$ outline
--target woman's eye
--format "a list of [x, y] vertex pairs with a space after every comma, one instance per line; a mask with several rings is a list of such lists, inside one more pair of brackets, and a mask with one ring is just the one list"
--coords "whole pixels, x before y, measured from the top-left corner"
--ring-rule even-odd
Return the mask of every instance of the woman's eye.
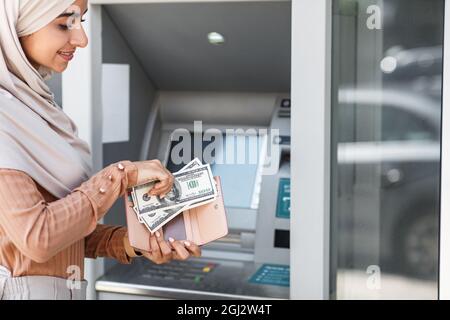
[[[60, 24], [58, 25], [61, 30], [67, 31], [69, 29], [68, 24], [68, 23], [64, 24]], [[82, 19], [81, 22], [82, 23], [86, 21], [85, 19]]]

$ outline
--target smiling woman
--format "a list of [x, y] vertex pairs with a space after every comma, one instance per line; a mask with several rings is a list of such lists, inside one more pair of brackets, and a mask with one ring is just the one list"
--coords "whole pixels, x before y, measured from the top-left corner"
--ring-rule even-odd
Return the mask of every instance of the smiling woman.
[[98, 224], [119, 197], [123, 196], [128, 188], [149, 182], [158, 180], [151, 193], [164, 197], [172, 188], [173, 176], [157, 161], [130, 162], [126, 161], [110, 165], [93, 176], [91, 150], [86, 142], [79, 138], [77, 126], [54, 101], [54, 96], [44, 80], [49, 79], [53, 72], [61, 72], [66, 69], [76, 50], [87, 46], [88, 40], [81, 24], [83, 15], [87, 12], [87, 0], [0, 0], [0, 216], [0, 299], [81, 299], [85, 298], [84, 258], [110, 257], [126, 265], [139, 254], [160, 265], [173, 259], [184, 260], [192, 255], [200, 256], [200, 248], [192, 243], [185, 245], [182, 241], [166, 242], [162, 233], [148, 236], [151, 252], [137, 252], [129, 243], [126, 228], [121, 226], [109, 226]]
[[[77, 0], [55, 19], [49, 24], [32, 34], [20, 37], [20, 41], [23, 49], [28, 59], [35, 69], [39, 69], [41, 66], [57, 72], [62, 72], [68, 67], [68, 62], [72, 60], [77, 47], [82, 48], [86, 47], [88, 43], [88, 39], [81, 24], [84, 20], [81, 19], [80, 11], [84, 15], [87, 11], [87, 0]], [[45, 46], [41, 45], [45, 42]]]

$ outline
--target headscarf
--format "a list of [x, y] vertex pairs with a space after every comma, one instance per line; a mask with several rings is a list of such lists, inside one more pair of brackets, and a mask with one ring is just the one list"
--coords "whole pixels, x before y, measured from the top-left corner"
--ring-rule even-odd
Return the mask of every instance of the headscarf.
[[73, 4], [75, 0], [0, 0], [0, 168], [18, 170], [26, 173], [40, 185], [57, 198], [63, 198], [91, 176], [92, 166], [92, 159], [89, 147], [86, 142], [78, 137], [77, 127], [55, 102], [54, 96], [45, 82], [52, 74], [51, 70], [42, 67], [36, 70], [28, 60], [21, 46], [19, 38], [34, 33], [47, 25]]

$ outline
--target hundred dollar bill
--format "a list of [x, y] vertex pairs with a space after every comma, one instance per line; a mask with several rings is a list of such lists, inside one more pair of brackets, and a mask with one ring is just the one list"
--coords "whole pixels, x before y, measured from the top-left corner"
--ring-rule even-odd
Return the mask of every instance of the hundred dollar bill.
[[162, 227], [184, 211], [208, 204], [216, 200], [216, 198], [211, 198], [206, 200], [181, 207], [176, 207], [171, 209], [158, 211], [156, 213], [153, 217], [148, 214], [142, 215], [142, 220], [149, 230], [153, 233], [157, 231]]
[[[135, 192], [131, 191], [129, 194], [130, 201], [133, 205], [133, 209], [135, 212], [140, 223], [145, 223], [145, 222], [142, 217], [139, 213], [136, 203], [137, 203], [135, 195]], [[202, 166], [202, 162], [197, 158], [195, 158], [179, 171], [176, 173], [179, 173], [198, 167]], [[169, 217], [173, 215], [176, 216], [177, 214], [174, 215], [174, 211], [175, 212], [179, 213], [185, 210], [183, 209], [188, 207], [184, 205], [171, 209], [166, 210], [168, 211], [162, 210], [161, 215], [163, 215]], [[150, 183], [149, 182], [148, 187], [151, 188], [155, 185]]]
[[184, 211], [186, 207], [182, 206], [184, 207], [178, 207], [161, 211], [157, 216], [152, 218], [147, 215], [142, 215], [142, 220], [145, 225], [149, 231], [153, 233], [157, 231], [165, 225]]
[[[140, 222], [144, 224], [150, 232], [154, 233], [174, 218], [180, 214], [185, 211], [196, 207], [205, 205], [215, 200], [215, 197], [211, 197], [211, 198], [187, 204], [185, 204], [175, 207], [167, 209], [161, 209], [140, 215], [137, 205], [134, 205], [134, 209]], [[175, 174], [177, 174], [197, 168], [203, 166], [200, 160], [196, 158]], [[132, 202], [137, 203], [135, 192], [131, 192]], [[148, 183], [147, 186], [149, 191], [154, 187], [154, 183]]]
[[[137, 187], [131, 189], [131, 194], [133, 206], [133, 210], [134, 210], [140, 223], [144, 223], [140, 214], [137, 204], [137, 200], [135, 190], [135, 188], [139, 188]], [[138, 187], [146, 187], [149, 193], [156, 183], [155, 181], [152, 181]]]
[[155, 182], [153, 182], [133, 188], [135, 195], [137, 209], [140, 215], [147, 214], [153, 219], [158, 211], [163, 210], [171, 209], [207, 200], [217, 196], [217, 191], [209, 164], [186, 171], [174, 174], [175, 181], [172, 189], [164, 198], [149, 195], [149, 191], [153, 188]]
[[177, 208], [169, 209], [162, 211], [159, 213], [154, 217], [150, 217], [147, 215], [143, 215], [142, 219], [148, 230], [153, 233], [159, 230], [173, 219], [186, 210], [186, 207], [182, 207], [181, 209]]
[[202, 166], [203, 165], [201, 161], [197, 158], [196, 158], [193, 160], [180, 170], [178, 173], [184, 172], [191, 169]]
[[[195, 168], [199, 167], [203, 165], [201, 161], [197, 158], [195, 158], [195, 159], [188, 163], [187, 165], [177, 172], [177, 173], [181, 173]], [[169, 216], [173, 215], [173, 212], [177, 212], [178, 213], [173, 216], [175, 216], [179, 213], [183, 212], [185, 208], [189, 207], [185, 205], [181, 205], [183, 206], [175, 207], [173, 208], [166, 211], [167, 210], [161, 210], [163, 211], [161, 214]], [[135, 210], [137, 213], [137, 206]]]
[[[197, 158], [196, 158], [193, 160], [180, 170], [176, 173], [181, 173], [195, 168], [199, 167], [203, 165], [201, 161]], [[186, 208], [186, 206], [181, 206], [177, 208], [179, 209]]]
[[162, 227], [169, 222], [174, 218], [180, 214], [188, 210], [201, 206], [208, 204], [216, 200], [216, 198], [211, 198], [206, 200], [181, 207], [177, 207], [170, 209], [158, 211], [157, 210], [156, 215], [152, 216], [148, 214], [142, 215], [142, 223], [144, 223], [149, 230], [153, 233], [157, 231]]

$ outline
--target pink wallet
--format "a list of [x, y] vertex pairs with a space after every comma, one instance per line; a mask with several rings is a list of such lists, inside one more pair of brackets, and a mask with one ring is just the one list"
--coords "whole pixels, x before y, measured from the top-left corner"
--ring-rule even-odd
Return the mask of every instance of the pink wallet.
[[[220, 179], [219, 177], [215, 177], [218, 192], [218, 196], [216, 200], [203, 206], [187, 210], [179, 215], [162, 228], [162, 233], [165, 239], [187, 240], [197, 245], [201, 246], [224, 237], [228, 234], [228, 227]], [[128, 230], [128, 235], [131, 246], [139, 250], [150, 252], [151, 250], [149, 238], [150, 234], [149, 230], [142, 224], [138, 220], [127, 194], [125, 196], [125, 205]]]

